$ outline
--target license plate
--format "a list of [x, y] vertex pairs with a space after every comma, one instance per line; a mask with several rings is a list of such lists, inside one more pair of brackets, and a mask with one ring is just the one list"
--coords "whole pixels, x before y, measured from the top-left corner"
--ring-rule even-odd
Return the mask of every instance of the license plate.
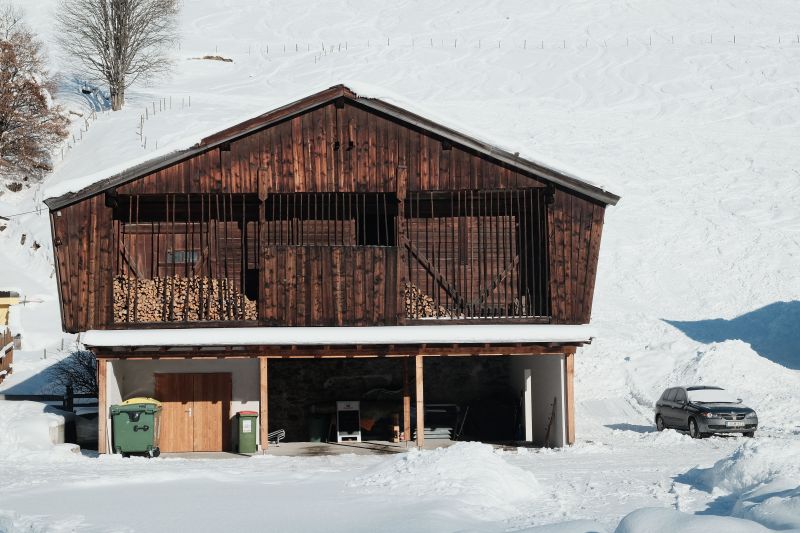
[[729, 421], [725, 423], [727, 427], [744, 427], [745, 423], [742, 421]]

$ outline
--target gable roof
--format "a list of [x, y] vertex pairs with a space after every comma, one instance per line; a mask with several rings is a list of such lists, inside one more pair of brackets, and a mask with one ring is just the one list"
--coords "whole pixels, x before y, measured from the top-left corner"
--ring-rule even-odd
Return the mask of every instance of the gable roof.
[[246, 136], [250, 134], [318, 107], [341, 99], [364, 107], [375, 112], [386, 115], [402, 123], [419, 128], [456, 144], [485, 155], [519, 170], [530, 173], [544, 180], [582, 194], [608, 205], [615, 205], [621, 197], [569, 173], [545, 164], [520, 157], [518, 153], [512, 153], [499, 147], [431, 120], [378, 98], [362, 96], [344, 85], [337, 85], [265, 113], [203, 138], [193, 146], [150, 159], [93, 182], [77, 190], [47, 198], [44, 202], [52, 211], [157, 171], [201, 153]]

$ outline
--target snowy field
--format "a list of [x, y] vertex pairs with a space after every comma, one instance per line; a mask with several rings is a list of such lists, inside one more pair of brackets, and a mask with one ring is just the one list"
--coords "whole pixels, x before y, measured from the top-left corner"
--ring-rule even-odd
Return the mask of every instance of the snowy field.
[[70, 445], [48, 446], [47, 425], [57, 420], [57, 414], [43, 414], [40, 404], [21, 402], [0, 406], [0, 494], [0, 531], [165, 531], [224, 531], [233, 529], [263, 531], [309, 531], [324, 528], [331, 531], [542, 531], [561, 532], [614, 531], [662, 532], [685, 531], [763, 531], [793, 528], [800, 531], [800, 442], [788, 436], [753, 439], [716, 437], [697, 441], [673, 431], [658, 433], [651, 428], [609, 431], [592, 438], [584, 434], [579, 444], [563, 450], [497, 449], [478, 443], [459, 443], [449, 448], [392, 455], [345, 455], [314, 457], [263, 456], [229, 459], [130, 458], [76, 454]]
[[[472, 0], [449, 4], [418, 1], [284, 2], [185, 0], [180, 24], [182, 39], [171, 78], [132, 88], [123, 112], [89, 111], [97, 102], [81, 95], [69, 69], [51, 48], [51, 66], [64, 76], [56, 99], [87, 118], [74, 121], [75, 138], [56, 154], [57, 169], [43, 186], [0, 195], [0, 215], [24, 213], [0, 224], [0, 290], [19, 290], [31, 301], [13, 316], [15, 328], [24, 333], [26, 351], [2, 389], [42, 387], [43, 348], [51, 355], [62, 346], [46, 211], [38, 212], [43, 195], [71, 189], [85, 177], [178, 148], [205, 134], [340, 82], [386, 97], [529, 157], [554, 164], [602, 185], [623, 197], [618, 206], [607, 210], [593, 314], [599, 337], [576, 358], [577, 444], [566, 450], [496, 450], [477, 444], [399, 456], [271, 457], [223, 461], [203, 460], [94, 458], [47, 445], [47, 426], [58, 416], [31, 404], [0, 402], [0, 531], [213, 531], [237, 529], [300, 531], [315, 529], [369, 531], [516, 531], [556, 523], [548, 531], [754, 531], [800, 529], [800, 208], [800, 8], [794, 0], [708, 1]], [[755, 439], [713, 438], [695, 441], [673, 431], [653, 432], [652, 403], [666, 386], [699, 383], [729, 388], [758, 411], [762, 427]], [[18, 2], [46, 43], [53, 43], [52, 0]], [[151, 108], [143, 128], [146, 149], [136, 133], [146, 106]], [[233, 59], [232, 63], [193, 59], [209, 54]], [[136, 495], [134, 505], [119, 498]]]

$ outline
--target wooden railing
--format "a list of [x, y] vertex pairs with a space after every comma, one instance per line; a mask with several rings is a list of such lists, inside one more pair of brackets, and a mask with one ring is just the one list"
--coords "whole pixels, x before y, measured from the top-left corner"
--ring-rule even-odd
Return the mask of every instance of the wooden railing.
[[4, 379], [4, 378], [12, 372], [13, 356], [13, 339], [10, 331], [6, 328], [0, 334], [0, 384]]

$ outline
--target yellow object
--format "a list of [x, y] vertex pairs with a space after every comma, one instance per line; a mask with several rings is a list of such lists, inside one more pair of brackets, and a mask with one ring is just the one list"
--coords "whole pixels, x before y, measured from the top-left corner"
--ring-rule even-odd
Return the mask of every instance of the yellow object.
[[150, 404], [161, 405], [161, 402], [152, 398], [144, 397], [134, 397], [136, 398], [131, 398], [122, 402], [123, 405], [136, 404]]
[[16, 292], [4, 291], [0, 291], [0, 325], [8, 325], [8, 315], [10, 307], [19, 303], [19, 296]]

